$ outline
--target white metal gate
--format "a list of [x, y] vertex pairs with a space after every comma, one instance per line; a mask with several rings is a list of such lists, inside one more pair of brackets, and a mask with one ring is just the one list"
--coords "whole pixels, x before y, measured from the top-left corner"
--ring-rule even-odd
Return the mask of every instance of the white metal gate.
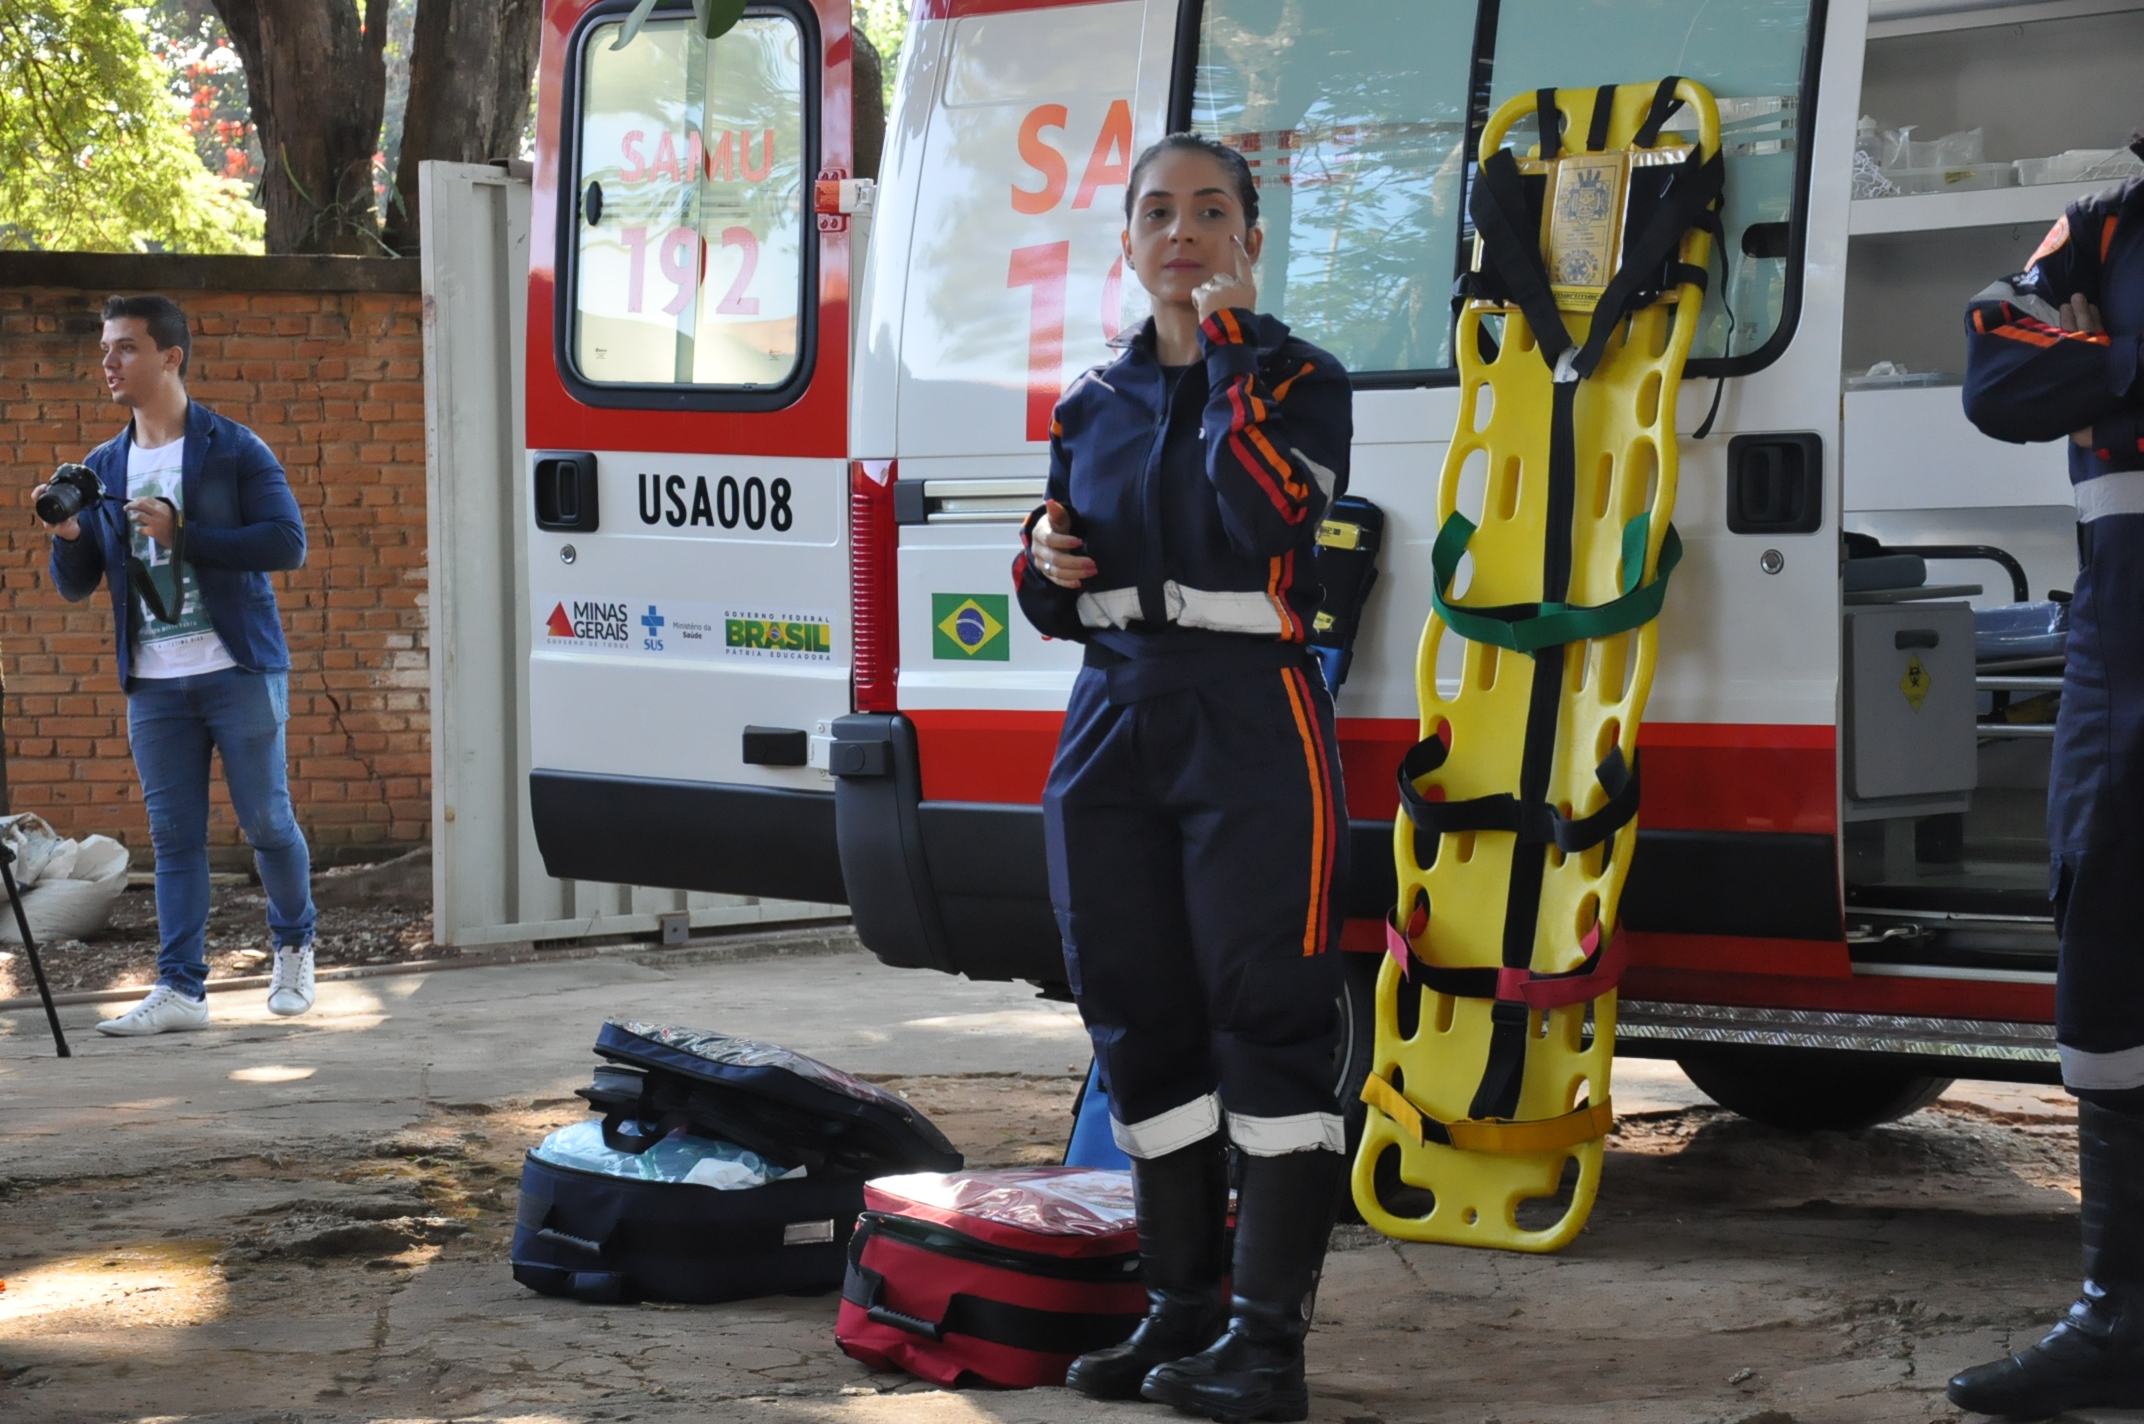
[[526, 800], [531, 761], [527, 697], [531, 623], [525, 593], [524, 347], [531, 183], [496, 166], [428, 162], [420, 170], [430, 604], [435, 941], [464, 945], [652, 931], [662, 916], [684, 912], [693, 928], [847, 915], [846, 907], [556, 879], [545, 875]]

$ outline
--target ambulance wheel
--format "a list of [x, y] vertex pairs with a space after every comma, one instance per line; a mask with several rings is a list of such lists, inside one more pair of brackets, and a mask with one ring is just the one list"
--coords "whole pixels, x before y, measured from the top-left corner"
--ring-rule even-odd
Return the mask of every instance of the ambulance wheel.
[[1789, 1132], [1854, 1131], [1901, 1119], [1933, 1103], [1954, 1080], [1927, 1076], [1866, 1055], [1765, 1048], [1723, 1050], [1687, 1056], [1677, 1061], [1695, 1085], [1716, 1103], [1746, 1118]]
[[[1335, 1053], [1335, 1090], [1343, 1112], [1347, 1156], [1351, 1164], [1359, 1143], [1366, 1118], [1366, 1105], [1360, 1100], [1361, 1088], [1371, 1068], [1375, 1018], [1375, 990], [1382, 954], [1340, 951], [1344, 980], [1338, 1003], [1341, 1026], [1340, 1041]], [[1362, 1219], [1350, 1192], [1342, 1190], [1335, 1220], [1348, 1224], [1360, 1224]]]

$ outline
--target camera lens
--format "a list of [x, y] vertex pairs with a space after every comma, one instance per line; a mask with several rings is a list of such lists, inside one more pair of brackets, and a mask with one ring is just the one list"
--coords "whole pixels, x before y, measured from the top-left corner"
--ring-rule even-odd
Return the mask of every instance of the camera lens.
[[49, 525], [62, 524], [79, 513], [84, 503], [81, 491], [70, 483], [54, 483], [35, 501], [35, 511], [40, 520]]
[[79, 464], [67, 463], [61, 465], [41, 496], [35, 501], [35, 510], [40, 520], [49, 525], [61, 524], [74, 517], [104, 493], [101, 482], [94, 470]]

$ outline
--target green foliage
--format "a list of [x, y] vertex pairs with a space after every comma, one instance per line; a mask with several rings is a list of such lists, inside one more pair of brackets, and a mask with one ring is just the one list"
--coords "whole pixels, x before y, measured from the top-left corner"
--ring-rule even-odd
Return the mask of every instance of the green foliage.
[[187, 129], [188, 105], [173, 96], [149, 49], [139, 12], [122, 12], [108, 0], [0, 0], [0, 248], [123, 251], [260, 252], [264, 218], [250, 202], [246, 184], [208, 172]]
[[864, 31], [881, 55], [883, 95], [889, 119], [892, 111], [894, 86], [900, 53], [908, 22], [908, 0], [853, 0], [852, 20], [856, 27]]

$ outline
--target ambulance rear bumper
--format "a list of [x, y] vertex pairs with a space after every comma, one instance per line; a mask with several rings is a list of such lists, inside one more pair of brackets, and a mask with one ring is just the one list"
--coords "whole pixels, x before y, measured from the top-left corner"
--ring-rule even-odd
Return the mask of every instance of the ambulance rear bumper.
[[[888, 965], [935, 969], [976, 978], [1060, 985], [1065, 981], [1061, 942], [1049, 895], [1041, 806], [924, 800], [915, 727], [900, 714], [856, 714], [834, 722], [833, 766], [841, 867], [856, 928], [863, 943]], [[1360, 918], [1380, 918], [1395, 897], [1390, 821], [1352, 822], [1355, 871], [1345, 891], [1347, 915]]]
[[538, 845], [547, 873], [556, 878], [701, 891], [830, 904], [847, 901], [835, 837], [835, 796], [825, 792], [602, 775], [538, 769], [530, 775], [530, 807]]

